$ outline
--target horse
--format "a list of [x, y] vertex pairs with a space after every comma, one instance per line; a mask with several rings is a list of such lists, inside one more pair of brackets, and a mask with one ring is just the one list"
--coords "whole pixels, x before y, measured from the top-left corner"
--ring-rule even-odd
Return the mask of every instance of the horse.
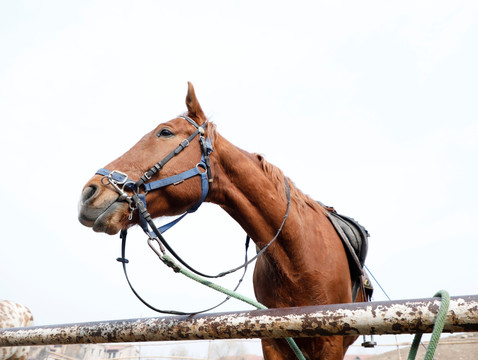
[[[0, 300], [0, 328], [12, 328], [33, 326], [33, 317], [31, 312], [25, 305], [8, 300]], [[20, 346], [18, 347], [4, 347], [0, 348], [0, 360], [26, 360], [29, 352], [29, 347]]]
[[[187, 112], [157, 126], [143, 137], [128, 151], [99, 171], [85, 184], [80, 197], [78, 218], [81, 223], [97, 232], [102, 232], [112, 235], [141, 222], [140, 211], [134, 211], [141, 203], [132, 206], [131, 197], [134, 192], [141, 193], [147, 202], [147, 210], [151, 218], [179, 215], [195, 209], [202, 200], [219, 205], [241, 226], [259, 249], [269, 246], [257, 259], [252, 277], [256, 299], [269, 308], [345, 303], [368, 300], [362, 291], [353, 299], [351, 274], [348, 255], [341, 239], [328, 217], [333, 210], [307, 196], [277, 167], [266, 161], [263, 156], [240, 149], [220, 135], [215, 124], [209, 121], [202, 110], [192, 84], [188, 83], [186, 102]], [[354, 335], [295, 339], [306, 359], [343, 359], [347, 348], [357, 339]], [[264, 359], [295, 359], [294, 355], [284, 339], [262, 339]], [[195, 168], [197, 176], [184, 177], [174, 183], [179, 174], [186, 173]], [[163, 181], [167, 184], [154, 189], [146, 185]], [[276, 243], [268, 244], [276, 236]]]

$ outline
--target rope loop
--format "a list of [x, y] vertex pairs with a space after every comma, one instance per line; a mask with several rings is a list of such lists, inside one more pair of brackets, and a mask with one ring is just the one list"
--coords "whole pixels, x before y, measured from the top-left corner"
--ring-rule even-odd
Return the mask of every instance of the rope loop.
[[[440, 336], [443, 330], [450, 303], [450, 297], [449, 293], [445, 290], [439, 290], [433, 297], [441, 297], [441, 302], [435, 322], [429, 344], [426, 350], [424, 360], [432, 360], [438, 344]], [[412, 343], [408, 357], [408, 360], [415, 360], [418, 349], [422, 335], [422, 332], [415, 335]]]

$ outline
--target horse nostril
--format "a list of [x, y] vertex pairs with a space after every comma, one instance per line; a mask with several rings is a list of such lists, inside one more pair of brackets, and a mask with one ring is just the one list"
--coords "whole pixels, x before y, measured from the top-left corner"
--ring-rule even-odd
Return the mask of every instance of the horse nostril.
[[91, 185], [84, 189], [84, 190], [81, 196], [81, 202], [84, 203], [88, 203], [95, 195], [98, 191], [98, 187], [95, 185]]

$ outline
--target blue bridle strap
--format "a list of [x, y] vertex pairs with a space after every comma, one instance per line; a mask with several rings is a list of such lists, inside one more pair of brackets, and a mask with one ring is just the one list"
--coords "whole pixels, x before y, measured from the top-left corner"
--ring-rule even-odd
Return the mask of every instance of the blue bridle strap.
[[[173, 184], [180, 182], [191, 177], [199, 175], [201, 178], [201, 196], [195, 205], [194, 205], [182, 215], [176, 219], [166, 224], [161, 226], [158, 230], [163, 233], [175, 225], [184, 218], [187, 214], [195, 212], [201, 205], [205, 200], [207, 196], [209, 187], [208, 182], [208, 177], [206, 171], [200, 171], [199, 168], [202, 164], [203, 160], [199, 165], [194, 168], [177, 175], [176, 175], [150, 183], [144, 185], [146, 189], [153, 190]], [[140, 198], [146, 206], [145, 194], [141, 194]], [[140, 217], [142, 222], [141, 227], [146, 231], [143, 224], [147, 225], [146, 221]], [[148, 188], [147, 185], [151, 185]]]
[[144, 183], [144, 190], [147, 192], [161, 188], [169, 185], [178, 184], [183, 181], [190, 178], [201, 174], [201, 171], [196, 167], [179, 174], [175, 175], [149, 183]]
[[[197, 203], [192, 206], [189, 210], [178, 218], [160, 227], [159, 231], [163, 233], [183, 219], [187, 214], [195, 212], [206, 199], [208, 192], [208, 181], [207, 172], [199, 170], [199, 165], [197, 167], [176, 175], [150, 183], [144, 184], [145, 191], [150, 192], [148, 191], [154, 190], [184, 181], [185, 180], [198, 175], [201, 177], [201, 196]], [[107, 169], [103, 168], [97, 171], [96, 174], [100, 175], [107, 176], [112, 172]], [[147, 222], [140, 216], [140, 225], [144, 231], [147, 231]], [[124, 177], [114, 172], [112, 178], [117, 181], [124, 181]], [[145, 193], [138, 195], [141, 200], [146, 207], [146, 202]], [[133, 182], [129, 182], [127, 186], [133, 186]]]
[[[195, 176], [201, 176], [201, 197], [193, 206], [182, 215], [176, 219], [160, 227], [158, 230], [162, 233], [166, 231], [176, 224], [188, 214], [196, 211], [205, 200], [207, 196], [209, 188], [208, 166], [206, 158], [213, 152], [212, 144], [210, 138], [204, 140], [205, 146], [205, 154], [203, 150], [200, 162], [193, 168], [178, 174], [172, 176], [147, 183], [141, 181], [140, 186], [143, 186], [145, 193], [137, 194], [139, 198], [143, 203], [146, 209], [146, 193], [158, 189], [171, 185], [175, 185]], [[104, 176], [108, 176], [113, 180], [119, 184], [124, 184], [124, 187], [131, 190], [135, 189], [138, 183], [128, 178], [127, 174], [117, 171], [111, 171], [105, 168], [101, 168], [95, 173]], [[146, 233], [152, 235], [147, 222], [142, 216], [139, 215], [140, 225]]]
[[122, 184], [125, 183], [130, 183], [134, 184], [134, 181], [128, 178], [129, 177], [125, 174], [117, 171], [111, 171], [105, 168], [102, 168], [98, 170], [95, 174], [104, 176], [108, 176], [112, 179], [118, 183]]
[[[139, 224], [150, 240], [158, 241], [163, 252], [166, 249], [183, 265], [197, 275], [209, 278], [214, 278], [226, 275], [226, 273], [222, 273], [216, 276], [204, 274], [194, 269], [183, 260], [179, 256], [166, 241], [162, 235], [162, 233], [177, 223], [189, 213], [196, 211], [205, 200], [208, 194], [209, 188], [213, 180], [210, 163], [210, 155], [213, 151], [211, 139], [204, 137], [207, 125], [207, 121], [200, 125], [186, 115], [178, 116], [184, 119], [196, 128], [196, 131], [190, 135], [188, 139], [183, 140], [175, 149], [158, 162], [141, 176], [136, 182], [128, 178], [126, 174], [116, 170], [101, 169], [96, 173], [103, 176], [101, 182], [105, 185], [112, 185], [120, 195], [117, 201], [128, 201], [131, 211], [130, 220], [134, 211], [138, 210]], [[177, 184], [194, 176], [201, 176], [201, 195], [199, 200], [184, 214], [170, 223], [162, 226], [160, 231], [154, 223], [150, 213], [147, 211], [146, 200], [146, 195], [149, 190], [158, 189], [167, 186]], [[183, 151], [196, 136], [198, 136], [201, 153], [201, 159], [198, 165], [194, 168], [173, 176], [167, 178], [149, 182], [153, 176], [158, 175], [166, 164], [173, 158]], [[123, 228], [121, 237], [125, 242], [127, 230]], [[117, 260], [124, 263], [127, 261], [124, 256]], [[131, 191], [133, 195], [130, 195], [125, 191]], [[142, 188], [146, 191], [139, 193]], [[204, 171], [199, 170], [200, 166]]]

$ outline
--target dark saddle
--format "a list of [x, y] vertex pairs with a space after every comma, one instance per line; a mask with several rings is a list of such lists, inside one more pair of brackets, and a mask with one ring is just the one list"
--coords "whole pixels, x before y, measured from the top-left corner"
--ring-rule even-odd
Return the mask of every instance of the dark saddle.
[[352, 292], [353, 298], [355, 302], [360, 290], [362, 290], [367, 299], [370, 299], [373, 292], [373, 288], [369, 279], [364, 270], [364, 264], [368, 249], [368, 240], [369, 234], [367, 230], [354, 219], [336, 212], [335, 208], [326, 206], [319, 202], [323, 206], [328, 210], [328, 218], [336, 230], [342, 241], [347, 255], [353, 285]]

